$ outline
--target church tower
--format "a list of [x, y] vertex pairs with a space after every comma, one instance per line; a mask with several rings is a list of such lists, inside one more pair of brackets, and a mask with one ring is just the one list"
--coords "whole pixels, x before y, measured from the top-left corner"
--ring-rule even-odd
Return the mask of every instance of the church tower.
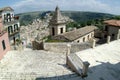
[[49, 27], [50, 31], [50, 35], [53, 36], [61, 34], [66, 32], [66, 22], [63, 16], [62, 16], [58, 6], [57, 6], [55, 10], [54, 14], [51, 20], [50, 19]]

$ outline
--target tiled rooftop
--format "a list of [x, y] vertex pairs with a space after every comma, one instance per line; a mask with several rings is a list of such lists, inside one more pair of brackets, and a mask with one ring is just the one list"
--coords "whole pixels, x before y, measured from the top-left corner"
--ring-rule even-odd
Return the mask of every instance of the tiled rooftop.
[[104, 21], [104, 23], [111, 26], [120, 27], [120, 20], [106, 20], [108, 21]]
[[61, 34], [59, 35], [61, 35], [68, 39], [68, 40], [72, 40], [71, 41], [79, 38], [95, 30], [96, 29], [98, 28], [94, 26], [87, 26], [82, 28], [81, 28], [71, 31]]

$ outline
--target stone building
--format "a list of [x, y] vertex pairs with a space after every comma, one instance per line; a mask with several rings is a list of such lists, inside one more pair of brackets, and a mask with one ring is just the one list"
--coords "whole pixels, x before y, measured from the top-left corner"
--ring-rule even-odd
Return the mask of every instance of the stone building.
[[119, 39], [120, 39], [120, 20], [106, 20], [105, 22], [104, 20], [105, 27], [104, 25], [104, 30], [106, 34], [105, 33], [104, 37], [105, 39], [108, 35], [112, 37], [111, 38], [112, 40]]
[[93, 39], [94, 37], [94, 31], [98, 28], [94, 26], [87, 26], [82, 28], [81, 28], [71, 31], [58, 35], [54, 37], [54, 39], [67, 41], [70, 42], [75, 42], [79, 43], [83, 42], [87, 42]]
[[86, 42], [93, 38], [94, 38], [94, 30], [97, 29], [95, 26], [88, 26], [78, 29], [76, 29], [72, 31], [66, 32], [66, 21], [64, 17], [62, 16], [58, 7], [58, 5], [55, 10], [54, 14], [51, 20], [50, 21], [49, 25], [50, 31], [50, 35], [51, 35], [53, 39], [57, 40], [61, 40], [69, 42], [79, 42], [77, 43], [82, 42]]
[[57, 6], [55, 10], [54, 14], [51, 20], [50, 21], [49, 25], [50, 33], [51, 36], [55, 36], [66, 32], [66, 22], [64, 17], [62, 16], [58, 6]]
[[0, 14], [2, 17], [2, 21], [4, 28], [3, 26], [2, 30], [7, 30], [8, 32], [9, 39], [11, 44], [15, 44], [16, 39], [20, 39], [19, 29], [20, 31], [19, 27], [20, 28], [19, 20], [18, 22], [19, 17], [15, 16], [14, 15], [14, 10], [10, 7], [5, 7], [0, 9]]
[[8, 35], [7, 31], [1, 29], [3, 28], [2, 19], [0, 15], [0, 61], [7, 52], [8, 51], [10, 50], [10, 46], [9, 42]]
[[[49, 33], [51, 34], [49, 34], [51, 37], [51, 39], [56, 40], [58, 40], [66, 42], [75, 42], [79, 43], [83, 42], [87, 42], [93, 39], [94, 37], [94, 33], [95, 29], [98, 29], [94, 26], [88, 26], [78, 29], [76, 29], [72, 31], [66, 32], [66, 19], [62, 15], [58, 7], [58, 5], [56, 8], [53, 16], [49, 23]], [[35, 49], [39, 50], [45, 48], [43, 47], [44, 45], [42, 39], [41, 40], [42, 35], [40, 34], [38, 34], [36, 39], [32, 42], [33, 49]]]

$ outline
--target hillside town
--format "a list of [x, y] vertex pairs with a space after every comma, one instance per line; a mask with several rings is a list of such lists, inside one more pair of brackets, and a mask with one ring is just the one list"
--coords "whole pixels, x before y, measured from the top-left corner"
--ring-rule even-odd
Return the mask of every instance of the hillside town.
[[56, 6], [55, 10], [53, 15], [50, 15], [49, 13], [45, 15], [45, 19], [34, 19], [34, 21], [30, 24], [25, 26], [21, 26], [19, 20], [19, 16], [14, 15], [14, 10], [10, 7], [8, 7], [0, 8], [0, 80], [120, 80], [120, 53], [119, 55], [120, 49], [119, 50], [120, 45], [120, 20], [110, 19], [103, 21], [104, 25], [102, 30], [101, 30], [95, 25], [87, 25], [77, 29], [77, 28], [70, 29], [65, 26], [69, 22], [74, 22], [74, 20], [69, 18], [68, 16], [63, 16], [58, 6]]

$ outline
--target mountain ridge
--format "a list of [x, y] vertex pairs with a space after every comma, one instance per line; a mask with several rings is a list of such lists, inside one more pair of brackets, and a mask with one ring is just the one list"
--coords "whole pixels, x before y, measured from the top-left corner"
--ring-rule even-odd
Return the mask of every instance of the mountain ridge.
[[[115, 15], [107, 13], [92, 12], [80, 11], [61, 11], [61, 13], [65, 16], [67, 16], [74, 20], [76, 22], [85, 22], [90, 20], [101, 19], [105, 19], [114, 17]], [[47, 12], [52, 13], [55, 11], [34, 11], [36, 12], [31, 12], [23, 13], [15, 14], [20, 17], [20, 21], [22, 24], [20, 25], [24, 25], [26, 23], [26, 25], [30, 23], [33, 23], [31, 22], [35, 19], [38, 19], [45, 16], [44, 14]], [[23, 23], [24, 21], [24, 24]]]

